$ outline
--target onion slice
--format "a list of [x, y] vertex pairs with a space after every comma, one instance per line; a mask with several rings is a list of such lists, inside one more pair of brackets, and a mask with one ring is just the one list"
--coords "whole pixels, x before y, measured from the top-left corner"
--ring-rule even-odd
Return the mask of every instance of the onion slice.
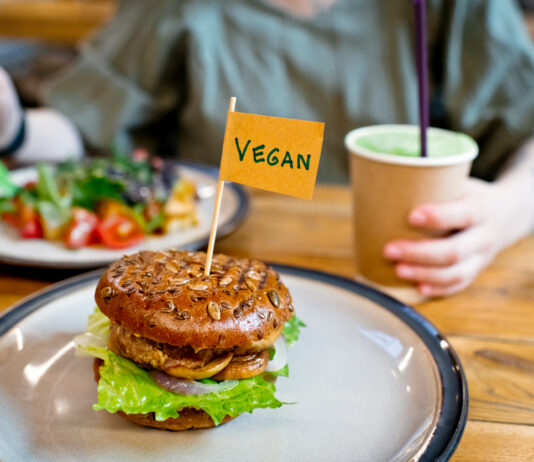
[[283, 368], [287, 363], [287, 347], [285, 339], [283, 335], [280, 336], [273, 345], [275, 352], [273, 359], [269, 361], [265, 370], [267, 372], [275, 372]]
[[173, 393], [185, 395], [199, 395], [224, 391], [228, 391], [238, 385], [238, 380], [231, 380], [225, 381], [215, 384], [206, 384], [193, 380], [174, 377], [158, 370], [154, 370], [150, 372], [150, 374], [156, 383], [162, 388]]

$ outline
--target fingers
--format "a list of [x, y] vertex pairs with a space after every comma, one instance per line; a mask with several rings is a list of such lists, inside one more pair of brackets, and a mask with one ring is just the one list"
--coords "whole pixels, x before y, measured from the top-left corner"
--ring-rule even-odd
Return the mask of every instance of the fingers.
[[461, 199], [456, 201], [439, 204], [430, 204], [422, 205], [413, 209], [409, 215], [408, 220], [411, 225], [421, 228], [447, 231], [452, 230], [465, 229], [478, 223], [482, 220], [484, 212], [482, 205], [477, 196], [469, 195]]
[[454, 294], [468, 287], [471, 282], [467, 280], [456, 284], [448, 286], [435, 286], [424, 284], [420, 284], [418, 287], [419, 292], [424, 295], [428, 297], [442, 297]]
[[447, 238], [421, 241], [398, 241], [388, 244], [385, 249], [385, 255], [391, 258], [392, 253], [397, 256], [392, 259], [398, 262], [395, 269], [399, 278], [415, 283], [422, 294], [433, 297], [449, 295], [465, 288], [488, 263], [494, 254], [495, 244], [491, 226], [478, 225]]
[[384, 254], [388, 259], [410, 263], [424, 265], [429, 265], [446, 266], [455, 264], [478, 252], [487, 252], [493, 247], [494, 239], [489, 227], [476, 226], [446, 238], [424, 240], [422, 241], [394, 241], [388, 244], [384, 250]]
[[397, 262], [396, 271], [399, 278], [415, 283], [422, 294], [429, 296], [441, 296], [451, 294], [463, 289], [473, 280], [481, 269], [487, 265], [499, 248], [498, 237], [500, 232], [494, 216], [490, 213], [498, 196], [489, 184], [478, 180], [471, 179], [467, 181], [464, 198], [443, 204], [425, 204], [413, 209], [408, 218], [412, 226], [429, 230], [443, 231], [448, 237], [417, 241], [399, 240], [388, 243], [384, 249], [385, 257]]
[[401, 263], [396, 266], [396, 274], [402, 279], [414, 282], [419, 283], [421, 291], [426, 290], [430, 287], [443, 289], [468, 284], [484, 266], [487, 260], [480, 254], [476, 254], [454, 265], [443, 267], [412, 265], [408, 265]]

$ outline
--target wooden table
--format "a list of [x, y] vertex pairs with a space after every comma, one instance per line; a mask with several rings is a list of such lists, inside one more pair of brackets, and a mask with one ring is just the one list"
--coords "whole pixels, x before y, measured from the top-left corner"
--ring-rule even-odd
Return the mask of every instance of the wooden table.
[[[0, 0], [0, 34], [5, 37], [30, 38], [50, 42], [75, 45], [93, 30], [110, 20], [117, 8], [117, 0]], [[534, 39], [534, 13], [524, 14], [529, 33]]]
[[30, 38], [53, 43], [59, 43], [69, 45], [75, 45], [97, 27], [101, 25], [111, 18], [116, 9], [116, 0], [0, 0], [0, 34], [5, 37]]
[[[534, 461], [534, 236], [507, 250], [484, 272], [469, 289], [455, 296], [422, 304], [416, 308], [426, 316], [448, 337], [461, 359], [467, 375], [470, 396], [469, 419], [465, 432], [453, 460], [458, 461]], [[260, 191], [253, 191], [251, 213], [244, 225], [231, 235], [218, 242], [216, 251], [319, 269], [351, 277], [355, 273], [352, 258], [350, 191], [345, 187], [319, 186], [316, 190], [315, 199], [309, 202]], [[0, 310], [66, 274], [0, 267]]]

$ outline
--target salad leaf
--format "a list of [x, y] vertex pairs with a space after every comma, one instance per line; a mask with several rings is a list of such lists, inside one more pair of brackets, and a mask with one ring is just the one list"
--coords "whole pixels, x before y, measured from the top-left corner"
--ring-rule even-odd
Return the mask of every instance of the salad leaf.
[[73, 205], [85, 208], [89, 210], [94, 210], [97, 202], [104, 199], [111, 199], [123, 202], [122, 198], [122, 194], [125, 188], [123, 183], [102, 176], [94, 176], [72, 183]]
[[55, 178], [54, 171], [51, 165], [45, 164], [38, 165], [38, 179], [35, 190], [36, 197], [28, 198], [38, 210], [47, 225], [51, 228], [56, 228], [67, 222], [70, 218], [70, 197], [66, 196], [61, 196]]
[[152, 234], [157, 230], [163, 228], [165, 221], [165, 215], [164, 211], [161, 211], [155, 215], [152, 219], [148, 220], [144, 218], [144, 212], [147, 205], [142, 203], [137, 203], [130, 207], [131, 216], [134, 218], [144, 231], [147, 234]]
[[36, 186], [37, 199], [50, 202], [59, 208], [65, 208], [69, 206], [68, 202], [68, 198], [65, 198], [60, 195], [55, 178], [52, 166], [47, 164], [42, 164], [37, 167], [38, 173], [38, 180]]
[[306, 324], [295, 315], [291, 319], [284, 324], [283, 333], [288, 347], [298, 341], [300, 333], [300, 327], [306, 327]]
[[9, 171], [0, 161], [0, 198], [7, 199], [13, 198], [18, 192], [20, 188], [11, 181]]
[[113, 156], [112, 157], [114, 166], [120, 170], [135, 176], [139, 181], [151, 182], [153, 179], [154, 173], [148, 162], [138, 161], [127, 155], [124, 151], [120, 150], [115, 143], [111, 147]]
[[36, 207], [37, 199], [35, 190], [31, 190], [21, 189], [18, 194], [17, 197], [24, 204], [31, 205], [32, 207]]
[[41, 216], [46, 222], [49, 227], [56, 228], [61, 226], [67, 222], [70, 218], [70, 211], [68, 208], [60, 207], [53, 203], [49, 201], [43, 200], [37, 200], [34, 204]]
[[113, 413], [119, 410], [129, 414], [154, 412], [157, 420], [164, 420], [171, 417], [178, 417], [180, 408], [191, 407], [203, 410], [212, 417], [215, 425], [219, 425], [226, 415], [234, 417], [244, 412], [251, 412], [258, 408], [279, 408], [284, 404], [274, 397], [275, 386], [264, 380], [261, 376], [240, 380], [237, 386], [229, 390], [201, 395], [182, 395], [169, 392], [156, 385], [148, 372], [126, 359], [108, 351], [108, 356], [100, 370], [101, 378], [98, 384], [98, 402], [92, 407], [96, 410], [106, 410]]
[[11, 199], [1, 198], [0, 196], [0, 214], [6, 212], [13, 212], [16, 210], [14, 205]]
[[155, 412], [157, 420], [164, 420], [170, 417], [178, 417], [180, 408], [191, 407], [202, 409], [212, 417], [215, 425], [219, 425], [226, 414], [234, 417], [245, 412], [250, 412], [258, 408], [277, 408], [283, 405], [274, 395], [276, 388], [260, 376], [240, 380], [237, 386], [229, 390], [201, 395], [182, 395], [168, 392], [155, 384], [149, 373], [129, 360], [115, 354], [107, 349], [106, 345], [109, 334], [109, 319], [96, 307], [94, 313], [90, 316], [86, 333], [75, 337], [78, 352], [103, 359], [104, 363], [100, 370], [101, 378], [98, 384], [98, 402], [94, 406], [94, 410], [106, 410], [113, 413], [119, 410], [129, 414]]

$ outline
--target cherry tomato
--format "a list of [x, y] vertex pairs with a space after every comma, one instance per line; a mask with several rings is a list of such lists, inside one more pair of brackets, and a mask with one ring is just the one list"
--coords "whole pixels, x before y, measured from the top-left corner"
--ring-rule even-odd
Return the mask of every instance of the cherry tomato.
[[65, 236], [65, 242], [68, 248], [80, 248], [88, 245], [96, 241], [96, 230], [98, 223], [98, 218], [95, 214], [83, 208], [75, 207], [72, 211], [73, 216]]
[[37, 181], [30, 181], [24, 184], [24, 189], [28, 191], [31, 191], [35, 189], [37, 185]]
[[25, 204], [23, 203], [20, 209], [19, 222], [19, 228], [20, 236], [27, 239], [38, 238], [43, 238], [43, 232], [38, 212], [29, 204]]
[[21, 237], [26, 239], [43, 238], [43, 233], [40, 220], [37, 215], [33, 219], [24, 223], [20, 231]]
[[17, 228], [19, 227], [19, 221], [18, 216], [16, 212], [3, 212], [1, 216], [2, 221], [3, 221]]
[[164, 169], [165, 165], [165, 164], [162, 158], [154, 156], [150, 160], [150, 162], [153, 168], [158, 171], [162, 171]]
[[120, 215], [116, 215], [114, 216], [110, 216], [99, 223], [96, 229], [98, 235], [102, 243], [108, 247], [114, 249], [121, 249], [131, 247], [140, 243], [144, 240], [145, 236], [143, 231], [137, 222], [132, 218]]
[[139, 147], [134, 150], [132, 154], [132, 157], [134, 161], [142, 162], [146, 161], [149, 157], [149, 153], [148, 152], [145, 148]]

